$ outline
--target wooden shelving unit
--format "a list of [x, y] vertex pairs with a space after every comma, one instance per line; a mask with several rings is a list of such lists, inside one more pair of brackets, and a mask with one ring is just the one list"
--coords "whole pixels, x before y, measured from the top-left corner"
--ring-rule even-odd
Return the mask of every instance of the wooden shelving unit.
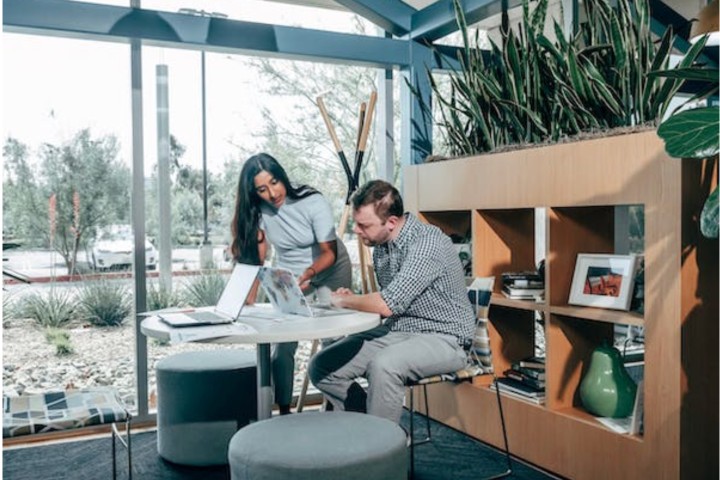
[[[717, 162], [682, 161], [668, 157], [654, 131], [628, 135], [408, 167], [404, 171], [404, 196], [407, 208], [449, 233], [472, 234], [473, 274], [483, 276], [534, 269], [536, 208], [545, 209], [546, 300], [542, 302], [510, 300], [501, 295], [498, 281], [490, 313], [490, 332], [495, 370], [502, 373], [512, 362], [534, 354], [534, 316], [540, 311], [545, 319], [547, 385], [545, 406], [538, 406], [505, 395], [504, 402], [511, 453], [568, 478], [596, 479], [619, 478], [718, 478], [718, 242], [701, 238], [696, 219], [706, 197], [717, 180]], [[609, 430], [582, 408], [577, 389], [593, 349], [604, 341], [612, 341], [615, 324], [645, 326], [644, 435], [638, 436], [619, 435]], [[616, 207], [642, 205], [645, 219], [645, 314], [567, 305], [577, 253], [614, 253]], [[493, 394], [485, 382], [468, 385], [438, 385], [430, 389], [431, 412], [436, 419], [497, 446], [502, 445]]]

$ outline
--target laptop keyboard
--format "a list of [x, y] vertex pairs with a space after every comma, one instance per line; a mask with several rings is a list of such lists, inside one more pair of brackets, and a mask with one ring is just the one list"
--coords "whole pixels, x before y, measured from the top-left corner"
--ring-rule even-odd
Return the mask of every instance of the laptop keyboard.
[[222, 323], [220, 322], [230, 323], [229, 319], [223, 316], [217, 314], [213, 312], [199, 311], [201, 312], [189, 312], [184, 314], [200, 322]]

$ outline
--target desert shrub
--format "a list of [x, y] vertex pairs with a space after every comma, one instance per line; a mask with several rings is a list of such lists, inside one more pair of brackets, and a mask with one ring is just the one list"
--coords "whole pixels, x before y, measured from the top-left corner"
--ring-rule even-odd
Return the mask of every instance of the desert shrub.
[[165, 287], [161, 283], [156, 284], [152, 283], [147, 286], [147, 309], [149, 311], [162, 309], [170, 307], [183, 306], [184, 302], [180, 295], [179, 295], [174, 291]]
[[88, 281], [80, 288], [78, 302], [79, 312], [84, 319], [97, 326], [118, 326], [132, 313], [132, 298], [131, 294], [126, 286], [104, 280]]
[[196, 307], [215, 305], [217, 304], [226, 283], [225, 277], [216, 271], [206, 271], [197, 276], [192, 277], [185, 283], [183, 298], [188, 305]]
[[12, 298], [15, 296], [11, 292], [3, 290], [2, 294], [3, 298], [3, 308], [2, 313], [3, 327], [7, 326], [10, 320], [18, 318], [18, 305], [16, 299]]
[[45, 336], [46, 340], [52, 345], [55, 346], [57, 356], [64, 356], [74, 354], [74, 349], [71, 343], [69, 333], [65, 330], [53, 327], [51, 327], [46, 329]]
[[72, 320], [76, 311], [76, 301], [71, 290], [67, 289], [59, 289], [52, 287], [48, 292], [33, 292], [23, 297], [18, 303], [18, 314], [25, 318], [29, 318], [34, 320], [44, 327], [59, 327], [66, 324]]

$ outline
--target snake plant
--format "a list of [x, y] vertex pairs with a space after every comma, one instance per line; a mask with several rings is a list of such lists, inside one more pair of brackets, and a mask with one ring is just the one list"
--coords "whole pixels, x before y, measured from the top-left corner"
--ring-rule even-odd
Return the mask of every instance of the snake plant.
[[551, 142], [585, 132], [598, 132], [620, 127], [655, 124], [676, 91], [680, 80], [647, 75], [651, 72], [668, 68], [673, 32], [669, 29], [657, 43], [652, 39], [648, 0], [617, 0], [612, 8], [608, 0], [585, 0], [586, 20], [575, 35], [568, 38], [557, 21], [552, 21], [553, 38], [546, 35], [548, 0], [539, 0], [531, 12], [527, 0], [523, 1], [523, 18], [516, 33], [512, 28], [503, 32], [501, 46], [490, 41], [490, 54], [472, 46], [460, 1], [454, 0], [456, 17], [464, 45], [458, 57], [461, 68], [449, 76], [449, 92], [441, 88], [429, 72], [431, 86], [439, 108], [438, 125], [444, 130], [448, 152], [453, 155], [468, 155], [491, 151], [506, 145]]

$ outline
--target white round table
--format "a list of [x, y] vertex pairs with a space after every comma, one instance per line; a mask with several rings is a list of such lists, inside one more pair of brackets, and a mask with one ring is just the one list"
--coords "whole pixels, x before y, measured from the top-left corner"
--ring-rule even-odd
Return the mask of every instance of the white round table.
[[[294, 315], [287, 315], [274, 311], [268, 303], [244, 307], [237, 322], [250, 326], [248, 330], [234, 335], [200, 340], [206, 342], [229, 344], [257, 344], [258, 420], [270, 418], [272, 409], [271, 370], [271, 358], [270, 343], [278, 343], [339, 337], [372, 329], [380, 324], [380, 316], [374, 313], [356, 312], [316, 317], [305, 317]], [[141, 322], [141, 332], [146, 336], [164, 341], [170, 341], [172, 331], [182, 330], [186, 328], [174, 328], [166, 324], [158, 316], [150, 316]], [[191, 327], [196, 329], [212, 327]]]

